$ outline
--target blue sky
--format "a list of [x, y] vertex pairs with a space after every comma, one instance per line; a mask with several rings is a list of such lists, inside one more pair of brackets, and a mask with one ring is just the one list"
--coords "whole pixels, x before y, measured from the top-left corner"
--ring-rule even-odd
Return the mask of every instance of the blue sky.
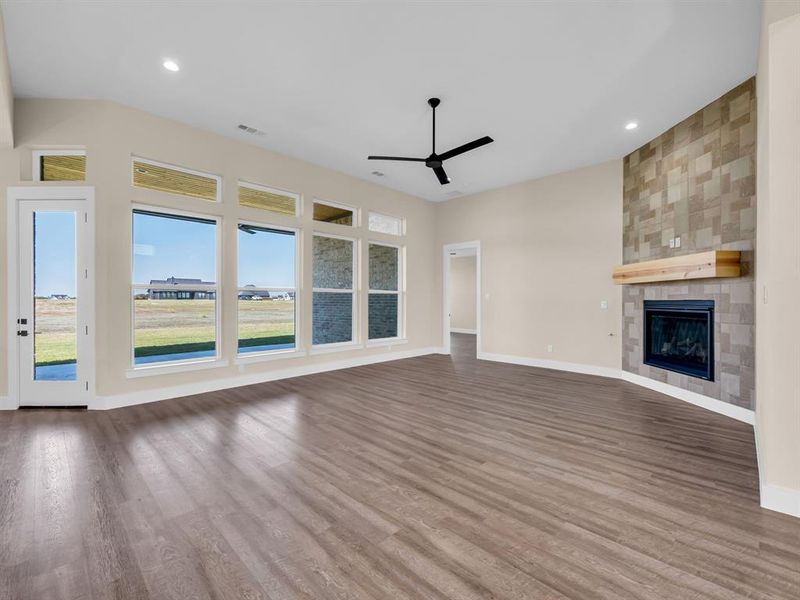
[[[134, 213], [134, 282], [147, 284], [152, 279], [165, 279], [171, 276], [183, 278], [196, 278], [211, 282], [215, 281], [215, 224], [167, 218], [144, 214]], [[240, 249], [239, 270], [241, 286], [252, 284], [259, 286], [294, 287], [294, 236], [258, 231], [253, 234], [238, 231]]]
[[[169, 277], [196, 278], [212, 282], [216, 279], [215, 254], [215, 224], [174, 219], [134, 213], [134, 282], [147, 284], [152, 279], [165, 279]], [[66, 294], [75, 296], [75, 215], [70, 212], [37, 212], [36, 217], [36, 295]], [[295, 287], [295, 245], [294, 236], [258, 230], [253, 235], [239, 230], [239, 286], [253, 284], [260, 287]]]
[[36, 296], [49, 296], [53, 294], [66, 294], [74, 297], [76, 292], [75, 269], [75, 212], [35, 212], [35, 229], [36, 233], [35, 246], [34, 292]]

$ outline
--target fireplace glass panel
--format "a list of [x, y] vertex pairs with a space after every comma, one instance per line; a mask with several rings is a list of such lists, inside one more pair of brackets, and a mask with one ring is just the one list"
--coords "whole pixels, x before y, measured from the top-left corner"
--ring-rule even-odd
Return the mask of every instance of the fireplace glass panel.
[[713, 380], [713, 301], [647, 301], [645, 305], [645, 352], [644, 363], [704, 379]]

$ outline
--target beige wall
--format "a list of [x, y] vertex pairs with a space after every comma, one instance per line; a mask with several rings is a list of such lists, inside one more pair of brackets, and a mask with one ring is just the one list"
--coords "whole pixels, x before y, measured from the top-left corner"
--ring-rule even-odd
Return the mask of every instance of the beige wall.
[[[614, 161], [453, 200], [437, 205], [437, 247], [440, 253], [444, 244], [481, 240], [481, 338], [483, 352], [526, 358], [555, 360], [616, 369], [620, 368], [621, 291], [611, 280], [612, 268], [622, 262], [622, 160]], [[602, 300], [608, 301], [608, 309], [601, 309]]]
[[10, 148], [13, 144], [13, 92], [10, 77], [10, 69], [9, 67], [2, 13], [0, 13], [0, 148]]
[[765, 2], [757, 83], [759, 119], [758, 144], [758, 214], [757, 225], [756, 384], [757, 388], [756, 427], [762, 485], [762, 504], [789, 512], [794, 505], [794, 514], [800, 517], [800, 334], [800, 213], [797, 208], [800, 197], [800, 34], [800, 2]]
[[477, 261], [475, 256], [466, 256], [462, 257], [451, 257], [450, 262], [450, 288], [449, 292], [450, 312], [450, 328], [475, 331], [477, 327], [476, 308], [477, 302], [476, 293]]
[[[65, 100], [18, 100], [15, 107], [16, 150], [0, 150], [0, 188], [31, 183], [31, 148], [85, 146], [87, 151], [87, 184], [96, 187], [97, 258], [97, 395], [114, 396], [223, 378], [255, 376], [265, 372], [387, 353], [389, 348], [370, 348], [248, 365], [131, 379], [125, 377], [130, 361], [131, 203], [139, 203], [223, 216], [222, 293], [229, 299], [236, 288], [236, 225], [238, 216], [279, 225], [295, 225], [294, 219], [236, 205], [238, 179], [302, 193], [306, 207], [299, 223], [303, 226], [301, 274], [300, 343], [307, 349], [310, 345], [312, 231], [333, 232], [368, 239], [398, 242], [396, 237], [369, 233], [364, 226], [354, 229], [310, 220], [310, 202], [316, 197], [342, 202], [364, 209], [370, 209], [407, 218], [407, 236], [401, 240], [407, 246], [407, 344], [394, 346], [393, 351], [411, 351], [441, 344], [437, 329], [440, 297], [430, 284], [434, 279], [434, 209], [431, 203], [355, 178], [110, 102]], [[223, 202], [219, 204], [131, 187], [131, 154], [212, 173], [223, 176]], [[222, 355], [234, 361], [237, 343], [235, 302], [222, 300]], [[366, 337], [366, 292], [360, 293], [360, 340]], [[6, 248], [5, 196], [0, 211], [0, 247]], [[366, 244], [361, 244], [361, 283], [366, 281]], [[7, 393], [6, 371], [0, 369], [0, 395]], [[6, 318], [0, 320], [0, 339], [6, 342]], [[0, 261], [0, 281], [6, 282], [6, 261]], [[0, 313], [6, 315], [6, 297], [0, 298]], [[6, 365], [5, 343], [1, 344], [0, 359]]]

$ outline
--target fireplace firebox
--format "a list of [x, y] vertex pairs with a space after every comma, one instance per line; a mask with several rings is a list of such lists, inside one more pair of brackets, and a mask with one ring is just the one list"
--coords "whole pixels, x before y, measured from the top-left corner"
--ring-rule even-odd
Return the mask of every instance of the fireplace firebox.
[[650, 301], [645, 300], [644, 305], [644, 363], [650, 365], [710, 381], [714, 381], [714, 302], [704, 300]]

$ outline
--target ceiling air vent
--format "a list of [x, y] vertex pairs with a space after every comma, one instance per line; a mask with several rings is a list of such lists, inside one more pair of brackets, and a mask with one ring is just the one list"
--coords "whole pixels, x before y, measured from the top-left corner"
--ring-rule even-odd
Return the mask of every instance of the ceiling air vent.
[[240, 124], [236, 127], [243, 132], [253, 135], [263, 136], [266, 133], [258, 129], [242, 124]]

